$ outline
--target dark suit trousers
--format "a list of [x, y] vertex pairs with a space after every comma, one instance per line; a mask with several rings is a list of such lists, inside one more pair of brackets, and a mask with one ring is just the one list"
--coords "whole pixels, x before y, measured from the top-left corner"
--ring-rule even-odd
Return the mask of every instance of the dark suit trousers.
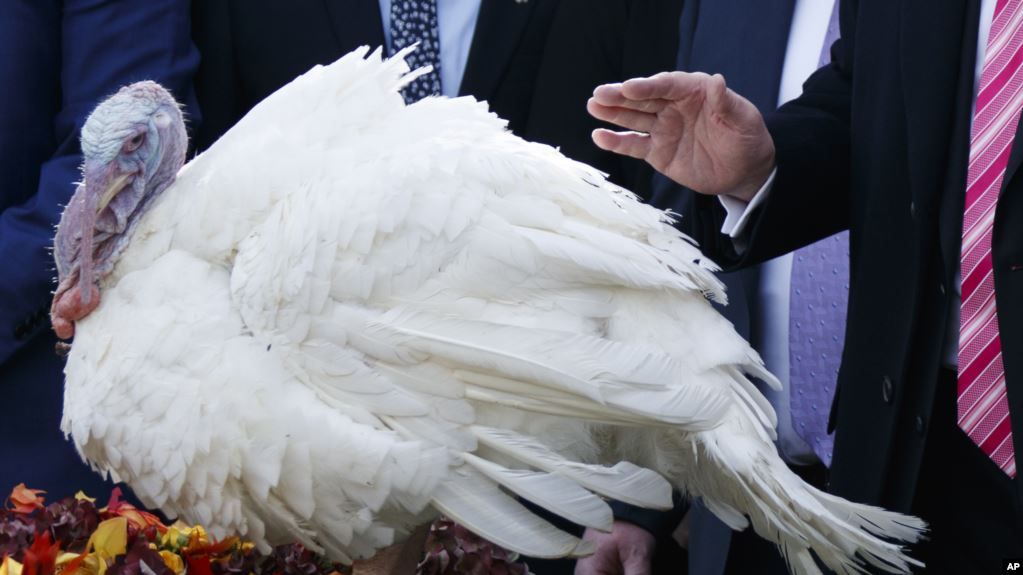
[[932, 428], [928, 432], [927, 442], [913, 512], [931, 524], [931, 539], [918, 546], [913, 555], [928, 564], [925, 573], [972, 574], [1001, 573], [1001, 559], [1023, 556], [1023, 515], [1018, 486], [993, 463], [956, 425], [955, 402], [956, 377], [954, 372], [942, 369], [938, 384]]

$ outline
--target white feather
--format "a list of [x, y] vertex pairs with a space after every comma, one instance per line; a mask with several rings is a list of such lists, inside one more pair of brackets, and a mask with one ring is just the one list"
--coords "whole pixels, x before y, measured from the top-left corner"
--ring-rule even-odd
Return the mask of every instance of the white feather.
[[610, 467], [588, 465], [564, 459], [535, 439], [507, 430], [475, 426], [473, 430], [479, 440], [488, 446], [526, 464], [551, 473], [558, 473], [574, 480], [584, 487], [608, 497], [634, 505], [654, 509], [671, 509], [671, 485], [655, 472], [635, 466], [625, 460]]
[[605, 531], [611, 531], [613, 519], [610, 507], [599, 498], [584, 489], [577, 483], [565, 477], [553, 474], [516, 469], [508, 469], [466, 452], [462, 457], [467, 463], [490, 479], [505, 487], [514, 493], [540, 506], [577, 524]]
[[521, 553], [527, 553], [539, 558], [555, 558], [573, 556], [581, 541], [575, 537], [558, 529], [534, 514], [503, 492], [492, 483], [469, 469], [460, 468], [453, 471], [448, 480], [437, 489], [434, 495], [433, 504], [449, 517], [499, 546]]

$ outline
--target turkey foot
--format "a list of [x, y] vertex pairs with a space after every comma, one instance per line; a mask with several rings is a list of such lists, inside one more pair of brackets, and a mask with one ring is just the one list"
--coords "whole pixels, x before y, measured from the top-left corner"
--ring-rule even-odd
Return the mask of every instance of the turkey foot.
[[379, 551], [375, 556], [368, 560], [355, 561], [353, 565], [353, 575], [415, 575], [416, 567], [422, 557], [425, 543], [429, 530], [429, 523], [416, 529], [405, 542], [392, 545]]

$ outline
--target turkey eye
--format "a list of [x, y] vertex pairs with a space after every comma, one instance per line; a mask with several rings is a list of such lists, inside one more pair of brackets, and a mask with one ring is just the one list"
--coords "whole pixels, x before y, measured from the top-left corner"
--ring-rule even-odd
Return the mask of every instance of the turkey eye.
[[139, 148], [144, 141], [144, 133], [139, 133], [133, 137], [124, 144], [123, 150], [127, 153], [133, 152]]

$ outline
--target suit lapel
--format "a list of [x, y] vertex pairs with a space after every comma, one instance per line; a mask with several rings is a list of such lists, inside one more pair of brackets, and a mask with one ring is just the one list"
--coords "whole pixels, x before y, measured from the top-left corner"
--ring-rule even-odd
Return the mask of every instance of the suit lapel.
[[378, 0], [323, 0], [341, 55], [363, 45], [367, 45], [374, 49], [384, 45], [383, 27]]
[[[958, 268], [969, 145], [970, 121], [980, 0], [968, 0], [957, 7], [958, 2], [940, 2], [933, 8], [935, 16], [948, 26], [960, 30], [953, 38], [943, 39], [930, 34], [926, 27], [934, 25], [930, 20], [913, 24], [909, 14], [904, 10], [901, 23], [903, 41], [901, 52], [907, 126], [908, 166], [913, 201], [919, 213], [926, 215], [937, 209], [941, 254], [944, 264], [945, 281], [951, 283]], [[934, 69], [917, 69], [917, 65], [932, 66], [938, 63], [944, 72], [941, 77], [933, 77]], [[914, 9], [919, 10], [932, 10], [932, 4], [923, 2]], [[927, 169], [930, 162], [947, 167], [943, 170]], [[926, 54], [940, 44], [944, 53]]]
[[472, 95], [481, 100], [490, 99], [509, 64], [522, 36], [536, 0], [482, 0], [470, 50], [459, 91], [460, 95]]

